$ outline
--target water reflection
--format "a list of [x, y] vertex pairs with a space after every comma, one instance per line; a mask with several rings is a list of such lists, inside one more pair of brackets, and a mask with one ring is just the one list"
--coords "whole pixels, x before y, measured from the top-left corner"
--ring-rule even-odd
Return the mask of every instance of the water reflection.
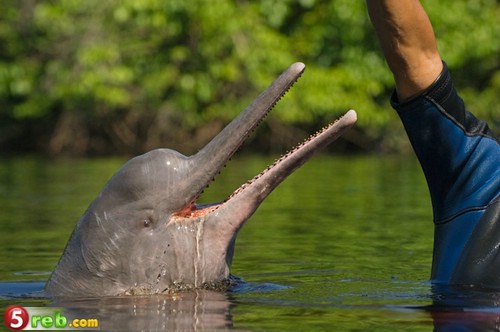
[[432, 293], [433, 303], [424, 309], [430, 313], [434, 321], [435, 331], [500, 331], [500, 293], [487, 289], [480, 289], [463, 286], [445, 285], [436, 284], [432, 286]]
[[230, 299], [230, 293], [226, 293], [202, 290], [172, 294], [164, 294], [152, 296], [134, 296], [91, 298], [69, 298], [49, 299], [44, 296], [43, 292], [44, 282], [25, 283], [4, 282], [0, 284], [0, 303], [15, 304], [27, 307], [39, 307], [42, 301], [44, 306], [56, 308], [61, 308], [63, 315], [70, 321], [75, 318], [82, 319], [98, 319], [100, 330], [107, 331], [206, 331], [234, 329], [231, 314], [231, 309], [234, 305]]
[[[285, 312], [290, 323], [278, 323], [265, 325], [267, 330], [282, 330], [284, 326], [293, 326], [294, 319], [301, 319], [303, 327], [309, 330], [317, 330], [329, 325], [336, 327], [336, 330], [346, 330], [363, 326], [377, 324], [377, 320], [366, 322], [351, 320], [347, 326], [340, 319], [360, 317], [367, 313], [399, 320], [400, 325], [404, 316], [419, 317], [420, 322], [430, 321], [430, 325], [422, 324], [437, 332], [446, 331], [500, 331], [500, 294], [485, 290], [431, 285], [432, 304], [424, 306], [395, 306], [373, 305], [381, 295], [388, 301], [392, 298], [403, 298], [414, 299], [416, 295], [410, 293], [411, 286], [405, 292], [395, 293], [382, 289], [380, 293], [364, 294], [349, 294], [348, 297], [362, 297], [363, 304], [339, 303], [336, 298], [322, 304], [308, 302], [299, 294], [308, 290], [265, 284], [242, 283], [234, 290], [224, 293], [205, 290], [149, 296], [125, 296], [121, 297], [48, 299], [43, 296], [43, 282], [26, 283], [2, 282], [0, 286], [0, 303], [19, 304], [26, 306], [41, 306], [40, 300], [44, 302], [43, 306], [61, 308], [68, 321], [74, 318], [98, 319], [100, 330], [105, 331], [203, 331], [226, 330], [255, 330], [254, 326], [245, 322], [235, 325], [233, 312], [239, 313], [253, 306], [260, 307], [256, 312], [267, 312], [268, 316], [274, 312], [276, 319]], [[299, 295], [292, 301], [284, 299], [286, 291]], [[307, 317], [312, 312], [320, 317], [320, 321]], [[327, 315], [333, 310], [341, 311], [341, 315], [334, 316]], [[256, 315], [253, 319], [265, 319], [265, 315]], [[418, 327], [415, 320], [411, 326]]]
[[75, 300], [60, 300], [52, 302], [52, 306], [68, 308], [65, 313], [68, 317], [89, 318], [98, 318], [101, 329], [107, 331], [203, 331], [224, 330], [233, 329], [231, 311], [232, 304], [228, 298], [228, 294], [210, 291], [200, 290], [196, 291], [162, 295], [137, 297], [137, 296], [107, 298], [98, 299], [94, 298]]
[[[201, 290], [194, 292], [146, 297], [130, 297], [57, 301], [52, 305], [72, 308], [67, 312], [77, 317], [98, 317], [104, 330], [128, 331], [182, 331], [235, 330], [231, 311], [237, 306], [234, 298], [239, 293], [220, 293]], [[432, 319], [435, 331], [500, 331], [500, 307], [498, 307], [500, 297], [498, 293], [479, 291], [462, 291], [450, 293], [432, 293], [435, 300], [433, 304], [424, 308], [414, 310], [422, 310], [428, 313]], [[274, 305], [287, 306], [293, 305], [287, 302], [281, 303], [274, 301]], [[352, 305], [351, 310], [361, 309]], [[303, 303], [304, 306], [310, 306], [310, 303]]]

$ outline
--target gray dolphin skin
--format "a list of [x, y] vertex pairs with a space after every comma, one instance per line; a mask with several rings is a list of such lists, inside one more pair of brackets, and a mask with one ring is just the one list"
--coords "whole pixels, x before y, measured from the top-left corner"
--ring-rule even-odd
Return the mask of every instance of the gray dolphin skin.
[[208, 205], [197, 205], [196, 200], [259, 123], [299, 77], [305, 69], [304, 63], [294, 63], [283, 73], [240, 114], [203, 148], [197, 153], [188, 157], [169, 149], [157, 149], [131, 159], [113, 176], [79, 221], [70, 238], [59, 262], [47, 283], [45, 288], [47, 295], [55, 297], [112, 296], [134, 294], [153, 294], [193, 289], [207, 289], [226, 290], [231, 284], [230, 269], [235, 241], [238, 232], [266, 197], [289, 175], [308, 160], [312, 155], [338, 138], [356, 122], [356, 113], [352, 110], [286, 154], [260, 174], [239, 188], [222, 202]]

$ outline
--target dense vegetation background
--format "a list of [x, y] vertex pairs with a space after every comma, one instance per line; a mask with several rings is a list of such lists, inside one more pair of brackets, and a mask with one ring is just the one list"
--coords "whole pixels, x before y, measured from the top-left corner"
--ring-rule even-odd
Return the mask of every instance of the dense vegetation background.
[[[55, 155], [128, 154], [140, 153], [155, 147], [173, 147], [187, 154], [201, 146], [234, 117], [289, 64], [299, 60], [307, 64], [307, 69], [302, 78], [277, 106], [254, 139], [252, 147], [263, 151], [275, 151], [288, 147], [350, 108], [355, 108], [359, 115], [359, 124], [339, 146], [370, 151], [400, 151], [409, 149], [402, 128], [387, 102], [394, 83], [383, 59], [367, 16], [364, 0], [262, 0], [258, 1], [202, 0], [1, 0], [0, 10], [0, 152], [41, 152]], [[490, 124], [497, 133], [500, 126], [500, 2], [496, 0], [429, 0], [423, 2], [433, 22], [441, 51], [470, 110]]]

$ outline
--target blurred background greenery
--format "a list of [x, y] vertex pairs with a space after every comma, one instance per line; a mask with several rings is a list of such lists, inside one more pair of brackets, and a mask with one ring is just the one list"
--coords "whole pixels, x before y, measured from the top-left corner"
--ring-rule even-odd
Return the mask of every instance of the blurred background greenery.
[[[2, 0], [0, 6], [0, 151], [4, 153], [37, 152], [54, 155], [136, 154], [157, 147], [172, 147], [186, 154], [193, 153], [233, 118], [284, 69], [293, 62], [301, 61], [308, 65], [305, 74], [270, 115], [251, 145], [256, 151], [275, 152], [290, 146], [350, 108], [357, 109], [359, 116], [358, 126], [337, 146], [341, 151], [402, 152], [410, 150], [403, 130], [388, 101], [393, 85], [392, 77], [382, 57], [367, 15], [364, 1], [340, 0], [195, 0]], [[442, 55], [447, 62], [469, 109], [479, 117], [488, 121], [497, 133], [500, 126], [500, 0], [429, 0], [423, 2], [434, 25]]]

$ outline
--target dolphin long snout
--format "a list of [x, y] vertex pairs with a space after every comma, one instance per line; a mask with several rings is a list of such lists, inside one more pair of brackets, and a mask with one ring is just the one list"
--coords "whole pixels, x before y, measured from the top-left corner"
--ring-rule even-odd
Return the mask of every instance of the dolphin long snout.
[[280, 99], [300, 77], [305, 69], [305, 64], [298, 62], [290, 66], [242, 112], [233, 120], [217, 135], [197, 153], [191, 157], [196, 165], [199, 165], [191, 176], [200, 184], [199, 193], [202, 191], [245, 141], [252, 132], [271, 110]]

